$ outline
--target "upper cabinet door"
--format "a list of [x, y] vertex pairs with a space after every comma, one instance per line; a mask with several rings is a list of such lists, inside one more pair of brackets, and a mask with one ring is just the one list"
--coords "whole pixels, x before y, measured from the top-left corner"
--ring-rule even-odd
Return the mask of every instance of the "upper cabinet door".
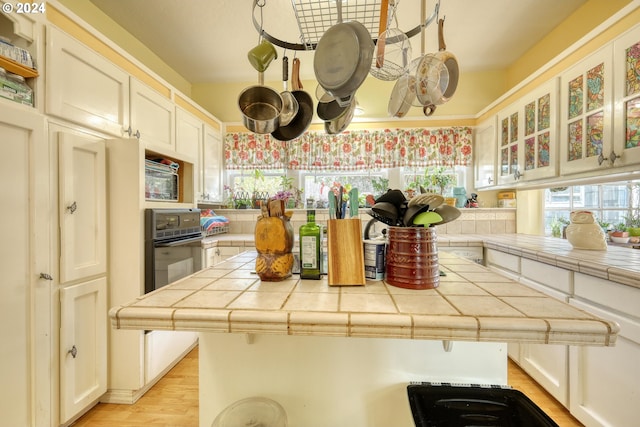
[[614, 144], [612, 153], [605, 153], [615, 166], [627, 166], [640, 163], [640, 27], [636, 27], [614, 41], [614, 60], [615, 68], [614, 87], [615, 93]]
[[174, 120], [175, 107], [172, 101], [138, 80], [131, 78], [130, 85], [130, 110], [131, 136], [136, 137], [145, 144], [147, 148], [175, 151], [174, 128], [175, 118]]
[[560, 174], [570, 174], [596, 170], [600, 168], [604, 169], [609, 166], [608, 157], [612, 149], [612, 113], [611, 108], [613, 97], [612, 45], [608, 44], [566, 71], [561, 77], [561, 114], [560, 127], [561, 143], [559, 155], [560, 159]]
[[520, 111], [520, 103], [518, 102], [503, 110], [498, 115], [498, 137], [497, 152], [498, 160], [497, 164], [498, 170], [498, 184], [513, 184], [521, 177], [522, 169], [520, 163], [522, 156], [521, 143], [523, 140], [523, 112]]
[[46, 81], [46, 113], [53, 115], [120, 137], [128, 126], [129, 108], [129, 75], [117, 66], [86, 46], [52, 26], [47, 26]]
[[105, 148], [104, 141], [89, 139], [75, 134], [58, 132], [59, 152], [59, 206], [60, 228], [60, 282], [64, 283], [106, 272], [106, 177]]
[[556, 176], [558, 171], [557, 156], [557, 145], [558, 134], [557, 130], [558, 102], [558, 80], [555, 78], [540, 86], [523, 98], [524, 105], [520, 106], [523, 117], [522, 155], [520, 162], [522, 177], [519, 179], [528, 181]]
[[495, 185], [496, 159], [496, 138], [497, 116], [492, 116], [491, 118], [479, 124], [475, 129], [474, 148], [474, 159], [473, 163], [474, 167], [474, 181], [476, 189], [487, 188]]
[[192, 114], [179, 107], [176, 107], [176, 151], [181, 154], [187, 156], [188, 160], [193, 163], [194, 175], [194, 193], [197, 200], [202, 200], [203, 196], [203, 187], [202, 150], [204, 138], [204, 122]]
[[204, 134], [203, 157], [202, 161], [203, 165], [203, 200], [209, 202], [222, 202], [223, 198], [223, 167], [224, 163], [223, 154], [223, 148], [221, 131], [213, 128], [205, 123], [204, 130]]

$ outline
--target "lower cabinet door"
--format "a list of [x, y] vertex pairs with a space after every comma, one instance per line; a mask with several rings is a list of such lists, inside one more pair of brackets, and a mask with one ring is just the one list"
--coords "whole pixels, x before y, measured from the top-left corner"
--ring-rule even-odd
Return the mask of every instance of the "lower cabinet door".
[[613, 320], [619, 323], [621, 329], [614, 347], [570, 346], [570, 412], [586, 426], [606, 426], [615, 427], [638, 425], [638, 402], [640, 402], [640, 348], [640, 322], [593, 306], [579, 301], [571, 300], [571, 304], [608, 320]]
[[523, 369], [557, 400], [567, 408], [569, 404], [568, 391], [568, 346], [564, 345], [532, 344], [521, 344], [520, 362]]
[[99, 398], [107, 389], [107, 323], [106, 278], [102, 277], [90, 281], [62, 288], [60, 293], [61, 303], [60, 358], [60, 420], [62, 424], [71, 419]]

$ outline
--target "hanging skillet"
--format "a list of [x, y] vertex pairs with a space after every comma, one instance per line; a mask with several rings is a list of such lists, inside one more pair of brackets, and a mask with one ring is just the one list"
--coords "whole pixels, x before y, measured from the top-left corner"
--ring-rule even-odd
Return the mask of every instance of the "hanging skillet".
[[433, 103], [437, 105], [445, 103], [452, 98], [457, 88], [459, 76], [459, 68], [457, 60], [454, 54], [446, 50], [443, 31], [444, 23], [444, 19], [439, 19], [438, 24], [438, 29], [439, 51], [433, 55], [438, 58], [445, 65], [448, 72], [448, 83], [441, 98]]
[[352, 96], [364, 81], [368, 74], [373, 56], [374, 46], [370, 33], [362, 24], [356, 21], [342, 23], [342, 0], [337, 0], [336, 4], [338, 15], [338, 23], [329, 28], [322, 36], [316, 47], [314, 57], [314, 71], [317, 81], [329, 94], [334, 96], [342, 107], [349, 107]]
[[278, 127], [271, 135], [275, 138], [281, 141], [287, 141], [292, 140], [300, 136], [307, 130], [313, 118], [314, 106], [312, 98], [307, 92], [303, 92], [299, 77], [300, 59], [294, 58], [291, 78], [292, 88], [291, 94], [294, 96], [298, 104], [298, 111], [294, 118], [290, 121], [288, 125]]

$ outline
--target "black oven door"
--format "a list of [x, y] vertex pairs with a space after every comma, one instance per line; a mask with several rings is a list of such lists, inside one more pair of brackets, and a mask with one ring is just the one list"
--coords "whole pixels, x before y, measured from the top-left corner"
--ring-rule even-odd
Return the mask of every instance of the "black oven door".
[[146, 250], [145, 287], [145, 293], [150, 292], [194, 273], [202, 269], [202, 236], [170, 241], [148, 241]]

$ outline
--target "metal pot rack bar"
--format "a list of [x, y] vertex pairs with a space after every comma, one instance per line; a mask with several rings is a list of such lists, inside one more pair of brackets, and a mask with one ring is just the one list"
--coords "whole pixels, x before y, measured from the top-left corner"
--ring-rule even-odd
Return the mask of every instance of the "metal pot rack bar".
[[[372, 36], [373, 42], [377, 42], [380, 14], [380, 0], [350, 0], [343, 2], [343, 0], [291, 0], [300, 32], [300, 43], [294, 43], [282, 40], [269, 34], [256, 19], [256, 7], [265, 7], [266, 0], [254, 0], [252, 15], [253, 23], [260, 36], [277, 46], [290, 50], [300, 51], [305, 50], [315, 50], [318, 42], [326, 30], [338, 23], [338, 12], [336, 4], [340, 1], [342, 8], [342, 17], [345, 22], [353, 20], [357, 21], [364, 25]], [[439, 16], [440, 0], [438, 0], [431, 15], [423, 22], [405, 33], [408, 39], [418, 34]]]

